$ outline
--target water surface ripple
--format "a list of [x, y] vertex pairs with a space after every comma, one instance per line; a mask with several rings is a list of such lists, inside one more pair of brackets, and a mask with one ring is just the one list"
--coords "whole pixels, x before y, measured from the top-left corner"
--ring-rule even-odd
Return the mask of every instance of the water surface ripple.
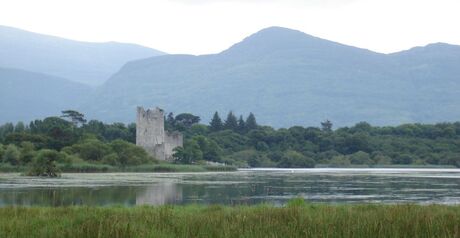
[[460, 169], [245, 169], [237, 172], [223, 173], [119, 173], [63, 174], [61, 178], [31, 178], [9, 173], [0, 175], [0, 206], [18, 205], [33, 206], [56, 206], [79, 205], [102, 206], [115, 204], [128, 206], [146, 204], [152, 205], [169, 204], [244, 204], [271, 203], [280, 206], [293, 197], [302, 197], [310, 202], [331, 203], [377, 203], [460, 204]]

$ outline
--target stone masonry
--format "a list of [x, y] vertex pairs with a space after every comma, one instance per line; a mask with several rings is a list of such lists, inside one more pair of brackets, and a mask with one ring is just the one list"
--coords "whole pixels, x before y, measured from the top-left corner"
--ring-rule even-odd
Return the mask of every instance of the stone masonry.
[[165, 131], [164, 126], [164, 111], [159, 108], [143, 110], [145, 109], [142, 107], [137, 107], [136, 139], [136, 145], [143, 147], [149, 154], [159, 160], [173, 160], [173, 149], [179, 146], [183, 146], [183, 135], [179, 132], [173, 132]]

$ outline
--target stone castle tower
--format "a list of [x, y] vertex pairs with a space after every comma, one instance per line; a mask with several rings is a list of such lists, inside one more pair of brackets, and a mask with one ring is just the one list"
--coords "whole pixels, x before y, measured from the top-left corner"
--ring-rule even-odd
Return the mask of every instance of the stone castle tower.
[[159, 108], [143, 110], [145, 109], [142, 107], [137, 107], [136, 137], [136, 145], [143, 147], [149, 154], [159, 160], [173, 160], [173, 149], [179, 146], [183, 146], [183, 135], [178, 132], [173, 132], [165, 131], [164, 126], [164, 111]]

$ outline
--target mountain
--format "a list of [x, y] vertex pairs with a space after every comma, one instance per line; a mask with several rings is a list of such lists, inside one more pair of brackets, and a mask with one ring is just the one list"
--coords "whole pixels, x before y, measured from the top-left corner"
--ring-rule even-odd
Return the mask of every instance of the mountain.
[[156, 50], [132, 44], [118, 43], [114, 42], [100, 43], [92, 43], [69, 40], [57, 37], [44, 35], [4, 26], [0, 26], [0, 67], [14, 68], [43, 73], [90, 85], [100, 85], [122, 66], [128, 61], [161, 55], [165, 53]]
[[4, 68], [0, 68], [0, 123], [22, 121], [27, 123], [32, 120], [43, 118], [47, 116], [53, 116], [60, 115], [62, 110], [75, 108], [79, 103], [85, 99], [92, 90], [89, 86], [52, 76], [38, 73], [28, 72], [23, 70]]
[[223, 114], [232, 109], [238, 114], [247, 114], [253, 111], [260, 122], [277, 127], [284, 127], [296, 125], [317, 126], [322, 121], [329, 119], [337, 126], [351, 125], [361, 121], [367, 121], [376, 125], [391, 125], [410, 122], [425, 122], [456, 121], [460, 119], [460, 47], [446, 44], [434, 44], [393, 54], [382, 54], [314, 37], [298, 31], [279, 27], [270, 27], [248, 37], [241, 42], [218, 54], [197, 56], [185, 55], [168, 55], [133, 61], [126, 64], [104, 84], [96, 90], [95, 94], [80, 108], [92, 117], [112, 121], [133, 121], [136, 106], [159, 106], [169, 111], [195, 113], [207, 121], [216, 109]]

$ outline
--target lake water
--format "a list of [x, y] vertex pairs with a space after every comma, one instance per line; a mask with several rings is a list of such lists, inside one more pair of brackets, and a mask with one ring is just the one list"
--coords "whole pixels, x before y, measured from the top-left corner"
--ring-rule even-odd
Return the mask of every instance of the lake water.
[[88, 205], [92, 206], [121, 205], [129, 206], [147, 204], [151, 205], [170, 204], [255, 204], [265, 202], [280, 205], [295, 197], [302, 197], [310, 202], [329, 203], [379, 203], [460, 204], [460, 169], [252, 169], [226, 173], [103, 173], [81, 174], [63, 174], [61, 178], [53, 179], [24, 177], [17, 174], [0, 174], [0, 206], [16, 205], [41, 206]]

